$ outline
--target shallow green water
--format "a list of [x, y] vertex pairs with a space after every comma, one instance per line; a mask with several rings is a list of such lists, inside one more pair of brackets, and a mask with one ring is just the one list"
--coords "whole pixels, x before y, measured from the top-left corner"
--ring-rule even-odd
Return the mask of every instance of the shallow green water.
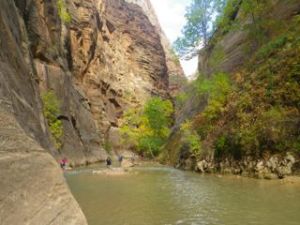
[[92, 174], [92, 169], [79, 170], [66, 173], [66, 178], [73, 193], [86, 216], [90, 225], [207, 225], [300, 225], [300, 186], [283, 184], [277, 181], [266, 181], [244, 178], [205, 176], [189, 172], [185, 172], [165, 167], [146, 167], [144, 168], [137, 168], [129, 174], [124, 176], [109, 176]]

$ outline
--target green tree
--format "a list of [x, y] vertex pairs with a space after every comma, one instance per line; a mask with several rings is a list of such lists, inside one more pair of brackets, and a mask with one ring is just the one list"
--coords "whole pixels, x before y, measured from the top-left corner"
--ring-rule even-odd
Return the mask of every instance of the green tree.
[[121, 132], [124, 142], [132, 147], [153, 157], [159, 154], [162, 147], [166, 141], [170, 133], [170, 127], [172, 123], [172, 116], [174, 111], [172, 103], [168, 100], [163, 100], [158, 97], [154, 97], [147, 101], [144, 107], [140, 109], [130, 109], [124, 114], [121, 128]]
[[[234, 22], [236, 23], [235, 19], [239, 11], [242, 0], [228, 0], [223, 2], [225, 3], [220, 5], [218, 12], [219, 10], [219, 15], [216, 19], [215, 23], [214, 24], [214, 30], [221, 29], [223, 33], [226, 33], [231, 27], [232, 29], [232, 25]], [[238, 28], [239, 26], [239, 24], [235, 24], [237, 25]]]
[[152, 129], [155, 134], [161, 136], [168, 136], [168, 128], [171, 124], [172, 122], [172, 118], [173, 108], [172, 103], [168, 100], [162, 100], [161, 98], [157, 97], [153, 97], [146, 103], [144, 111], [144, 114], [147, 119], [148, 120], [150, 129]]
[[193, 0], [191, 4], [187, 9], [185, 16], [187, 22], [184, 27], [182, 31], [182, 37], [180, 37], [175, 41], [174, 46], [175, 49], [180, 56], [184, 56], [189, 54], [193, 55], [198, 48], [202, 45], [207, 47], [208, 42], [213, 30], [213, 23], [215, 19], [217, 14], [222, 11], [223, 7], [225, 6], [226, 0]]

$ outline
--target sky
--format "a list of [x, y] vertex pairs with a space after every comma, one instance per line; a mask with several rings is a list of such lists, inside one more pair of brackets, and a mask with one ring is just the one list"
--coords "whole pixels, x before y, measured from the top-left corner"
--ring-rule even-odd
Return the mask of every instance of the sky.
[[[185, 23], [185, 10], [187, 6], [191, 3], [191, 0], [150, 0], [155, 10], [163, 30], [172, 44], [180, 35], [183, 27]], [[181, 64], [187, 77], [190, 76], [196, 72], [198, 59], [196, 57], [191, 60], [187, 61], [181, 59]]]

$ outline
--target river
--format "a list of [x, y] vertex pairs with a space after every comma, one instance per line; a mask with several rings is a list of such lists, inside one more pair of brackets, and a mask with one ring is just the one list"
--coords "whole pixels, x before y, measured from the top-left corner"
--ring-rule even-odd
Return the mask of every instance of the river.
[[95, 168], [80, 169], [65, 173], [66, 180], [87, 218], [89, 225], [300, 225], [300, 186], [293, 184], [284, 184], [278, 181], [269, 181], [226, 176], [202, 175], [190, 172], [186, 172], [167, 167], [157, 166], [139, 167], [123, 176], [110, 176], [91, 173]]

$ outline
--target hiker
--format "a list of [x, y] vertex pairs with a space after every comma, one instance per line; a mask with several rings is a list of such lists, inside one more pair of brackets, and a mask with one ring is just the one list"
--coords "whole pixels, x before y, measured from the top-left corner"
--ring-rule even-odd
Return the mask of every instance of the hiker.
[[135, 162], [135, 153], [133, 153], [131, 159], [131, 163], [134, 164]]
[[106, 160], [106, 164], [107, 168], [110, 168], [111, 164], [112, 166], [112, 161], [109, 155]]
[[60, 160], [60, 165], [62, 169], [65, 169], [67, 162], [67, 160], [64, 156], [64, 158]]
[[123, 156], [121, 154], [120, 156], [119, 154], [118, 159], [120, 166], [121, 166], [123, 160]]

